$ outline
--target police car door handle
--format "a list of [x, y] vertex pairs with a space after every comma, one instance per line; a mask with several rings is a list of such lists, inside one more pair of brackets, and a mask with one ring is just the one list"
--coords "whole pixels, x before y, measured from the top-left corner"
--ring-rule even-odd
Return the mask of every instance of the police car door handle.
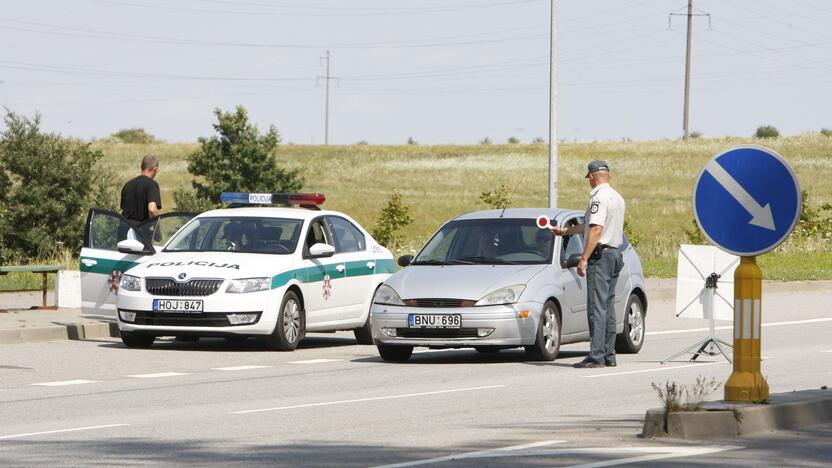
[[368, 261], [366, 265], [368, 269], [374, 269], [376, 265], [375, 262], [370, 261], [369, 263]]
[[345, 266], [344, 264], [340, 264], [336, 266], [336, 270], [339, 272], [343, 272], [345, 270]]
[[82, 259], [81, 261], [84, 265], [89, 267], [97, 265], [97, 261], [93, 259]]

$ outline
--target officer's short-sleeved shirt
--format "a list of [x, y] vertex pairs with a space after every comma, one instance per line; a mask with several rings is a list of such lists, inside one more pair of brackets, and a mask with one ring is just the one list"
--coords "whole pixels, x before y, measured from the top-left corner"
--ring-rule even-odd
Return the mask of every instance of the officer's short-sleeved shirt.
[[148, 204], [151, 202], [155, 202], [158, 208], [162, 208], [159, 185], [156, 181], [151, 178], [144, 175], [140, 175], [126, 183], [123, 187], [121, 193], [121, 202], [120, 204], [123, 216], [129, 220], [136, 222], [142, 222], [149, 219]]
[[625, 203], [621, 195], [608, 184], [604, 183], [597, 186], [591, 191], [591, 195], [585, 218], [586, 222], [586, 231], [585, 235], [588, 235], [588, 230], [590, 225], [598, 225], [604, 227], [598, 242], [613, 247], [619, 247], [623, 242], [623, 230], [625, 211]]

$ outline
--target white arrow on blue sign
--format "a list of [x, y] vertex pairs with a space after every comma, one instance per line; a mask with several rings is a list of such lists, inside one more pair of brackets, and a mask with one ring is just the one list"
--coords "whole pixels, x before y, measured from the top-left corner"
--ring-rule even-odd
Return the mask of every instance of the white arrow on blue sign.
[[770, 251], [785, 240], [794, 228], [801, 212], [801, 191], [795, 174], [783, 158], [771, 149], [755, 146], [740, 146], [713, 157], [702, 169], [694, 187], [693, 203], [696, 219], [704, 234], [713, 244], [730, 253], [741, 256], [754, 256]]

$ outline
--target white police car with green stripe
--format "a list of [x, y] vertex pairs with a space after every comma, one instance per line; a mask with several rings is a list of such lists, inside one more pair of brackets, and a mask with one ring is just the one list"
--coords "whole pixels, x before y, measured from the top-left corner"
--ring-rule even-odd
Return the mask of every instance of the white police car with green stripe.
[[[124, 343], [130, 347], [149, 347], [158, 335], [188, 336], [263, 337], [271, 350], [293, 350], [306, 333], [354, 330], [359, 343], [372, 344], [369, 311], [375, 291], [395, 270], [392, 254], [372, 238], [356, 221], [342, 213], [317, 209], [324, 200], [323, 194], [223, 194], [223, 201], [239, 207], [214, 210], [196, 216], [185, 213], [166, 214], [133, 228], [119, 213], [98, 209], [89, 210], [81, 256], [83, 313], [115, 317]], [[305, 208], [240, 206], [273, 202], [301, 206]]]

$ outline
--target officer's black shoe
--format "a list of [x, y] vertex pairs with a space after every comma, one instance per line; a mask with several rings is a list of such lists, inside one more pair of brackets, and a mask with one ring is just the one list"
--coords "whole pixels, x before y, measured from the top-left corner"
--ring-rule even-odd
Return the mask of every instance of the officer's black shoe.
[[605, 366], [608, 367], [615, 367], [617, 366], [616, 359], [614, 358], [610, 359], [605, 359]]
[[606, 366], [602, 363], [600, 363], [590, 359], [585, 359], [573, 365], [574, 368], [602, 368]]

